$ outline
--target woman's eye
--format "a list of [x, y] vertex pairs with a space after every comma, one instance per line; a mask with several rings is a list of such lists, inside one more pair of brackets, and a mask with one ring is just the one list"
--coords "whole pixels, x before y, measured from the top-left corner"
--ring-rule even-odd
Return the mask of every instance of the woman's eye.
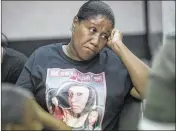
[[108, 39], [108, 36], [106, 35], [102, 35], [103, 40], [104, 39]]
[[96, 28], [90, 28], [90, 32], [93, 33], [97, 32], [96, 31]]
[[81, 96], [83, 94], [81, 93], [77, 93], [77, 96]]
[[68, 93], [68, 97], [72, 97], [73, 95], [73, 93]]

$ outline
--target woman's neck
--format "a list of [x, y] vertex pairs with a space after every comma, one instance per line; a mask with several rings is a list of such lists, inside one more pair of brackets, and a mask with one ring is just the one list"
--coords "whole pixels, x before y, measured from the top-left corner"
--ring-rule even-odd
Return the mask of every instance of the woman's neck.
[[67, 45], [63, 45], [63, 50], [66, 55], [70, 58], [74, 60], [80, 61], [82, 60], [78, 57], [76, 52], [74, 48], [72, 43], [71, 42]]

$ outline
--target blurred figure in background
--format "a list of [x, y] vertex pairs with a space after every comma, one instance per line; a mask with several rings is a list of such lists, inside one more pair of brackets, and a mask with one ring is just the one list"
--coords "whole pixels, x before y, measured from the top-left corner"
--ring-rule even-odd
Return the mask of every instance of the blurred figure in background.
[[3, 34], [1, 34], [2, 38], [1, 47], [1, 82], [5, 82], [9, 83], [16, 84], [16, 82], [21, 73], [22, 70], [28, 58], [23, 54], [13, 49], [9, 48], [7, 48], [8, 42], [7, 37]]
[[41, 130], [43, 127], [42, 123], [40, 122], [38, 114], [33, 102], [31, 98], [33, 98], [32, 94], [29, 92], [21, 88], [13, 88], [13, 86], [8, 84], [2, 84], [2, 109], [1, 123], [3, 131], [4, 130]]
[[146, 130], [150, 129], [157, 130], [175, 130], [175, 36], [168, 36], [164, 44], [161, 48], [159, 52], [156, 56], [153, 63], [151, 72], [150, 73], [147, 88], [146, 102], [144, 108], [144, 115], [142, 119], [140, 120], [139, 125], [139, 129]]
[[2, 112], [1, 121], [2, 129], [5, 130], [38, 130], [47, 129], [49, 128], [55, 130], [72, 130], [62, 122], [57, 120], [50, 115], [46, 112], [38, 105], [34, 99], [33, 94], [24, 89], [19, 87], [14, 88], [13, 85], [9, 84], [2, 84], [2, 95], [1, 108]]

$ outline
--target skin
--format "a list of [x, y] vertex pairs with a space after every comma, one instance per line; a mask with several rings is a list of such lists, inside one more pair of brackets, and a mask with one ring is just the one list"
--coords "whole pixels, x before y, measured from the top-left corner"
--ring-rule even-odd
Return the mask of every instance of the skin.
[[75, 28], [72, 37], [72, 39], [68, 46], [66, 44], [65, 46], [66, 50], [64, 50], [66, 54], [70, 57], [71, 56], [73, 60], [82, 61], [89, 60], [92, 58], [103, 49], [107, 42], [113, 28], [111, 22], [106, 17], [102, 16], [96, 16], [98, 17], [90, 18], [90, 19], [79, 22], [76, 16], [74, 19], [73, 26], [74, 24]]
[[89, 116], [88, 119], [91, 126], [93, 126], [93, 125], [98, 119], [98, 112], [96, 111], [92, 111]]
[[42, 124], [36, 111], [33, 103], [32, 100], [28, 100], [24, 106], [23, 121], [23, 123], [21, 124], [13, 124], [11, 123], [6, 126], [6, 130], [42, 130], [43, 128], [43, 124]]
[[5, 130], [37, 130], [42, 130], [43, 128], [43, 126], [45, 126], [54, 130], [72, 130], [72, 128], [67, 126], [64, 122], [61, 121], [56, 119], [48, 113], [41, 108], [35, 100], [31, 99], [30, 98], [28, 102], [26, 102], [24, 117], [24, 122], [21, 124], [11, 124], [13, 123], [8, 124], [5, 128]]
[[77, 114], [81, 113], [84, 109], [87, 103], [89, 95], [89, 89], [85, 87], [81, 86], [74, 86], [70, 88], [68, 92], [69, 96], [68, 99], [69, 105], [70, 105], [73, 112], [73, 113]]
[[73, 23], [73, 28], [74, 26], [72, 38], [69, 44], [63, 46], [63, 50], [67, 56], [74, 60], [81, 61], [89, 60], [95, 56], [98, 53], [105, 47], [105, 45], [109, 46], [114, 52], [114, 53], [120, 57], [122, 61], [125, 65], [128, 71], [134, 86], [130, 93], [134, 97], [138, 99], [142, 99], [145, 97], [146, 85], [148, 78], [148, 74], [150, 70], [150, 68], [143, 62], [138, 58], [123, 44], [122, 39], [122, 35], [120, 31], [116, 29], [113, 29], [111, 22], [107, 17], [99, 15], [99, 16], [92, 17], [87, 20], [84, 20], [80, 22], [78, 21], [77, 17], [74, 18]]
[[55, 118], [50, 114], [43, 109], [36, 101], [32, 99], [33, 103], [35, 107], [35, 109], [39, 117], [39, 119], [43, 124], [44, 125], [47, 127], [48, 127], [54, 130], [72, 130], [72, 128], [68, 126], [62, 121]]
[[150, 71], [151, 70], [149, 66], [147, 65], [141, 60], [132, 53], [125, 45], [122, 41], [122, 35], [120, 31], [116, 29], [113, 29], [111, 36], [108, 41], [108, 46], [120, 57], [122, 61], [125, 65], [128, 71], [131, 78], [132, 82], [134, 86], [130, 92], [130, 94], [134, 97], [138, 99], [142, 99], [145, 98], [146, 86], [148, 79], [148, 75]]
[[[145, 97], [145, 89], [150, 68], [133, 54], [123, 43], [122, 41], [121, 34], [118, 30], [114, 30], [114, 32], [113, 33], [113, 28], [110, 20], [103, 16], [96, 16], [98, 17], [90, 18], [90, 19], [79, 22], [76, 16], [73, 21], [73, 25], [75, 26], [73, 33], [72, 38], [69, 44], [64, 46], [63, 45], [63, 50], [67, 56], [73, 59], [73, 60], [82, 61], [89, 60], [95, 56], [98, 53], [107, 45], [120, 57], [122, 61], [125, 65], [129, 73], [133, 83], [134, 87], [133, 89], [135, 93], [131, 93], [134, 97], [138, 98], [140, 95], [140, 99]], [[64, 122], [56, 120], [49, 114], [45, 111], [33, 100], [34, 105], [37, 113], [42, 124], [53, 129], [58, 130], [71, 130], [71, 128], [67, 126]], [[10, 124], [7, 129], [15, 129], [15, 125]], [[137, 96], [133, 94], [138, 94], [138, 96]]]

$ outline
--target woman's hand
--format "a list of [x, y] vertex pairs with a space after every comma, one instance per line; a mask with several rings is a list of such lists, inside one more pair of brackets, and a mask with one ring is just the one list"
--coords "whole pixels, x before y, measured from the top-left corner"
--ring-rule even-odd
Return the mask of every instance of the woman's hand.
[[148, 75], [150, 68], [136, 56], [123, 44], [122, 39], [122, 35], [120, 31], [116, 29], [113, 29], [111, 35], [108, 40], [108, 46], [113, 50], [116, 55], [118, 55], [124, 64], [128, 71], [131, 79], [135, 88], [131, 93], [134, 97], [139, 98], [144, 98], [146, 83], [148, 79]]
[[119, 55], [120, 55], [120, 46], [123, 44], [122, 39], [123, 37], [120, 31], [116, 29], [113, 29], [111, 33], [111, 36], [109, 37], [107, 45], [116, 53]]
[[72, 128], [68, 126], [62, 121], [55, 118], [50, 114], [43, 109], [34, 99], [33, 102], [38, 114], [37, 114], [39, 118], [39, 119], [43, 125], [53, 130], [72, 130]]

